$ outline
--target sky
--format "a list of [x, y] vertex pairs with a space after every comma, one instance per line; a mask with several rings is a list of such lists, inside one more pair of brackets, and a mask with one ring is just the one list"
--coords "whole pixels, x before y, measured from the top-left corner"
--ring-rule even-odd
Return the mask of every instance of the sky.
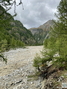
[[[59, 4], [60, 0], [22, 0], [23, 4], [24, 5], [17, 6], [16, 10], [17, 14], [17, 17], [16, 15], [15, 20], [17, 20], [21, 21], [24, 26], [29, 29], [29, 28], [38, 27], [43, 24], [49, 20], [56, 19], [55, 14], [57, 11], [57, 7]], [[13, 7], [9, 12], [13, 15], [14, 14]], [[19, 3], [19, 0], [17, 0], [17, 3]]]

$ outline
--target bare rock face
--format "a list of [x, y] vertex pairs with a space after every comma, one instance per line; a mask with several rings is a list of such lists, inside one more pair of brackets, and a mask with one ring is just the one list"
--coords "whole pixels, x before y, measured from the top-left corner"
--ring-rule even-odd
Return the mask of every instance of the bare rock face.
[[35, 38], [36, 42], [38, 42], [38, 44], [43, 44], [43, 42], [47, 35], [51, 29], [51, 26], [52, 28], [54, 24], [53, 20], [50, 20], [48, 21], [42, 25], [37, 28], [31, 28], [29, 29], [32, 33]]
[[52, 27], [54, 24], [53, 20], [50, 20], [48, 21], [42, 25], [37, 28], [39, 28], [43, 29], [45, 31], [50, 31], [51, 30], [50, 27]]
[[41, 25], [37, 28], [31, 28], [29, 29], [32, 33], [33, 34], [37, 33], [42, 30], [42, 31], [46, 32], [47, 30], [47, 32], [51, 30], [50, 28], [54, 25], [54, 24], [53, 20], [48, 20], [47, 22], [42, 25]]

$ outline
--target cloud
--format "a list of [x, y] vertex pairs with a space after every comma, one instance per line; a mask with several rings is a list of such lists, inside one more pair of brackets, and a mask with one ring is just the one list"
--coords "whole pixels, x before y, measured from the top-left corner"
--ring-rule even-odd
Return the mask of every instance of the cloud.
[[[54, 15], [57, 10], [58, 9], [56, 9], [60, 1], [61, 0], [23, 0], [23, 6], [21, 5], [17, 7], [17, 11], [16, 9], [18, 15], [14, 18], [17, 19], [21, 21], [25, 27], [29, 28], [33, 27], [37, 27], [41, 25], [42, 24], [43, 24], [47, 21], [51, 19], [54, 19], [56, 17]], [[13, 13], [11, 10], [10, 13]], [[18, 2], [18, 0], [17, 0], [17, 4]], [[24, 6], [24, 11], [23, 9]]]

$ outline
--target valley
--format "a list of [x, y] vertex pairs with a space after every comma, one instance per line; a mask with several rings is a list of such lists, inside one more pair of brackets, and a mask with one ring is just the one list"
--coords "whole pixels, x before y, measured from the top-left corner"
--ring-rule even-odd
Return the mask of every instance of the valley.
[[[49, 0], [49, 1], [32, 0], [27, 1], [23, 0], [24, 1], [20, 0], [20, 2], [17, 2], [17, 0], [1, 0], [0, 3], [0, 89], [63, 89], [67, 88], [67, 49], [67, 19], [66, 21], [67, 15], [67, 0], [60, 0], [60, 3], [54, 1], [54, 2]], [[22, 7], [23, 11], [22, 12], [20, 6], [22, 3]], [[54, 14], [55, 12], [55, 17], [51, 14]], [[55, 6], [55, 5], [58, 5], [56, 9]], [[14, 14], [11, 13], [15, 12], [14, 13]], [[9, 11], [12, 10], [11, 12]], [[19, 12], [21, 11], [21, 13]], [[24, 3], [25, 2], [27, 3]], [[20, 17], [17, 17], [18, 16]], [[31, 28], [32, 27], [34, 28]]]

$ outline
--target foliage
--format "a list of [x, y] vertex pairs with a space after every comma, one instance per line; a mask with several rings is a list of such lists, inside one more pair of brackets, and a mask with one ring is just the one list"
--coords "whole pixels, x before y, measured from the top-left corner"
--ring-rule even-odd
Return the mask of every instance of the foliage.
[[[54, 20], [54, 25], [49, 34], [49, 38], [47, 39], [45, 39], [44, 44], [44, 49], [42, 53], [42, 57], [35, 57], [34, 61], [34, 65], [37, 69], [37, 67], [41, 67], [41, 68], [39, 69], [43, 70], [42, 69], [41, 65], [43, 64], [41, 63], [48, 65], [46, 66], [51, 65], [53, 65], [59, 69], [61, 68], [66, 69], [67, 69], [67, 0], [61, 0], [58, 7], [58, 13], [56, 15], [58, 19], [55, 21]], [[45, 65], [43, 68], [45, 69]]]
[[[16, 11], [16, 6], [18, 6], [22, 4], [23, 6], [22, 0], [19, 0], [18, 5], [16, 0], [1, 0], [0, 2], [0, 6], [3, 7], [6, 11], [10, 10], [14, 5], [14, 10], [15, 16], [17, 14]], [[4, 13], [3, 11], [2, 15]]]
[[0, 60], [6, 61], [4, 62], [7, 63], [7, 59], [5, 58], [3, 54], [0, 54]]
[[[16, 14], [16, 5], [17, 7], [19, 5], [22, 4], [22, 0], [19, 0], [19, 1], [18, 5], [16, 3], [16, 0], [0, 0], [0, 59], [3, 59], [3, 61], [7, 62], [7, 59], [3, 57], [5, 56], [1, 53], [4, 52], [6, 50], [11, 49], [9, 48], [22, 47], [25, 45], [22, 41], [18, 40], [17, 40], [11, 35], [10, 35], [6, 29], [11, 29], [9, 22], [12, 20], [13, 20], [13, 16], [12, 16], [6, 12], [12, 8], [13, 5], [14, 7], [14, 17]], [[13, 39], [12, 40], [12, 38], [13, 38]]]
[[[34, 45], [35, 44], [35, 40], [34, 37], [32, 35], [32, 33], [29, 30], [26, 29], [20, 21], [17, 20], [14, 20], [12, 16], [6, 12], [3, 8], [0, 6], [1, 8], [0, 8], [0, 12], [4, 11], [4, 14], [2, 14], [0, 18], [1, 20], [0, 20], [0, 38], [2, 40], [6, 39], [7, 40], [7, 44], [9, 45], [7, 46], [8, 48], [14, 48], [14, 47], [23, 47], [25, 43], [26, 45]], [[13, 47], [13, 46], [15, 46]], [[15, 44], [15, 45], [14, 45]]]
[[[13, 48], [24, 47], [26, 45], [34, 45], [35, 44], [35, 40], [34, 37], [33, 37], [31, 32], [26, 29], [20, 21], [16, 20], [13, 19], [13, 15], [12, 17], [9, 13], [6, 12], [6, 8], [5, 10], [1, 5], [0, 7], [0, 56], [1, 54], [1, 53], [5, 51], [6, 50], [10, 50], [8, 49]], [[3, 58], [4, 60], [3, 56], [1, 56]]]

